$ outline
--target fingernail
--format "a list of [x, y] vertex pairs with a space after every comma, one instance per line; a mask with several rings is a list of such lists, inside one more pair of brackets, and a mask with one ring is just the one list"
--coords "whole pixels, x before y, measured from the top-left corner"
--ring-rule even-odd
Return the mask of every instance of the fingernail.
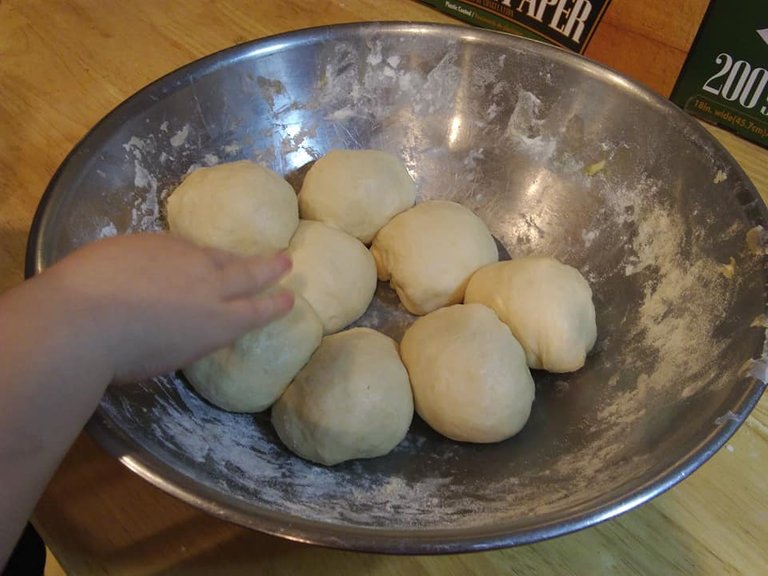
[[278, 307], [286, 311], [290, 311], [293, 307], [295, 303], [295, 296], [292, 290], [281, 288], [273, 291], [269, 296]]
[[284, 250], [276, 254], [275, 259], [286, 265], [289, 270], [292, 266], [293, 262], [291, 257], [288, 251]]

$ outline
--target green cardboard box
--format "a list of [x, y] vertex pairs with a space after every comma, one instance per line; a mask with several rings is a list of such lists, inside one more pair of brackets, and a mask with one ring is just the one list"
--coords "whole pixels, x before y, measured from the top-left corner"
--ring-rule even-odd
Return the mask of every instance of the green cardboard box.
[[583, 53], [611, 0], [421, 0], [441, 11], [477, 26], [509, 32], [558, 45], [576, 52]]
[[671, 96], [671, 100], [696, 117], [729, 130], [764, 147], [768, 147], [768, 0], [712, 0]]

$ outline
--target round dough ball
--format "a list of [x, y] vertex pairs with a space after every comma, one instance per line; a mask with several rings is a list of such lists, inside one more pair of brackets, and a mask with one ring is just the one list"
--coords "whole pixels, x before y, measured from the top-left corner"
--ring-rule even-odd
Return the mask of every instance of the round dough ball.
[[232, 344], [205, 357], [184, 369], [184, 373], [194, 389], [211, 403], [225, 410], [236, 412], [258, 412], [266, 409], [280, 396], [293, 378], [306, 363], [322, 340], [322, 324], [313, 309], [304, 299], [297, 295], [293, 309], [283, 317], [242, 337]]
[[265, 254], [286, 248], [298, 224], [298, 204], [295, 192], [287, 182], [272, 170], [247, 160], [196, 169], [171, 193], [167, 205], [168, 222], [171, 232], [201, 245], [210, 246], [244, 255]]
[[368, 244], [372, 241], [377, 232], [395, 215], [414, 205], [416, 193], [416, 187], [401, 161], [391, 154], [376, 150], [332, 150], [313, 165], [306, 175], [299, 196], [301, 218], [321, 221], [340, 229]]
[[379, 280], [389, 280], [405, 308], [413, 314], [422, 315], [441, 307], [461, 302], [469, 278], [478, 268], [498, 260], [498, 251], [493, 238], [483, 221], [471, 211], [457, 203], [445, 201], [428, 201], [419, 204], [392, 219], [377, 235], [371, 248], [376, 263]]
[[324, 337], [319, 348], [272, 408], [272, 422], [281, 440], [291, 451], [308, 460], [327, 465], [333, 465], [350, 459], [378, 457], [388, 453], [405, 437], [413, 416], [413, 400], [407, 372], [400, 359], [395, 341], [378, 332], [367, 328], [355, 328], [333, 335]]
[[415, 321], [406, 332], [401, 343], [401, 355], [410, 376], [417, 413], [436, 431], [454, 440], [479, 443], [497, 442], [508, 438], [519, 432], [528, 420], [535, 393], [534, 382], [527, 366], [524, 352], [506, 325], [499, 320], [491, 309], [479, 304], [452, 306], [435, 311]]
[[303, 296], [315, 310], [322, 321], [325, 334], [337, 332], [360, 317], [366, 310], [372, 300], [377, 284], [376, 265], [368, 249], [357, 239], [339, 230], [315, 221], [301, 220], [289, 246], [289, 251], [294, 264], [289, 275], [283, 280], [283, 284]]
[[532, 368], [561, 373], [575, 371], [584, 365], [586, 356], [595, 344], [597, 332], [592, 294], [589, 284], [576, 269], [549, 257], [525, 257], [488, 266], [476, 272], [467, 286], [465, 302], [479, 302], [493, 309], [502, 321], [507, 324], [526, 352], [528, 365]]

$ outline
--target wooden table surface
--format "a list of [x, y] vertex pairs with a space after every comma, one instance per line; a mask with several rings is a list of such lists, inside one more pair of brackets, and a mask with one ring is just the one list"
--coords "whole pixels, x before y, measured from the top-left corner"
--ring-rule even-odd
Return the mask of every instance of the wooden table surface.
[[[35, 522], [50, 547], [69, 574], [209, 574], [460, 575], [515, 574], [765, 574], [768, 569], [768, 403], [765, 397], [746, 423], [724, 449], [685, 482], [645, 506], [593, 528], [539, 544], [494, 552], [438, 557], [395, 557], [334, 551], [280, 540], [216, 520], [159, 491], [121, 466], [84, 435], [75, 443], [36, 509]], [[26, 237], [36, 205], [49, 179], [72, 146], [109, 110], [150, 81], [201, 56], [247, 40], [297, 28], [348, 21], [404, 19], [451, 22], [450, 18], [410, 0], [265, 1], [75, 0], [0, 0], [0, 291], [21, 281]], [[721, 131], [712, 129], [747, 171], [763, 195], [768, 198], [768, 152]]]

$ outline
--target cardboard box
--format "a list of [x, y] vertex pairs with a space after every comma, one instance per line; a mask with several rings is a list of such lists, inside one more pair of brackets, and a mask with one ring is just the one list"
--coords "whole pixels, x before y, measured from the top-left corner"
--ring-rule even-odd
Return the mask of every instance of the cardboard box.
[[764, 147], [768, 147], [768, 3], [764, 0], [714, 0], [709, 8], [671, 96], [671, 100], [696, 117], [729, 130]]
[[579, 53], [583, 53], [611, 0], [513, 0], [427, 0], [428, 3], [443, 11], [476, 25], [511, 32], [552, 43]]
[[475, 25], [514, 33], [549, 42], [585, 55], [619, 71], [668, 97], [679, 74], [707, 8], [708, 0], [558, 0], [420, 0], [443, 12]]

